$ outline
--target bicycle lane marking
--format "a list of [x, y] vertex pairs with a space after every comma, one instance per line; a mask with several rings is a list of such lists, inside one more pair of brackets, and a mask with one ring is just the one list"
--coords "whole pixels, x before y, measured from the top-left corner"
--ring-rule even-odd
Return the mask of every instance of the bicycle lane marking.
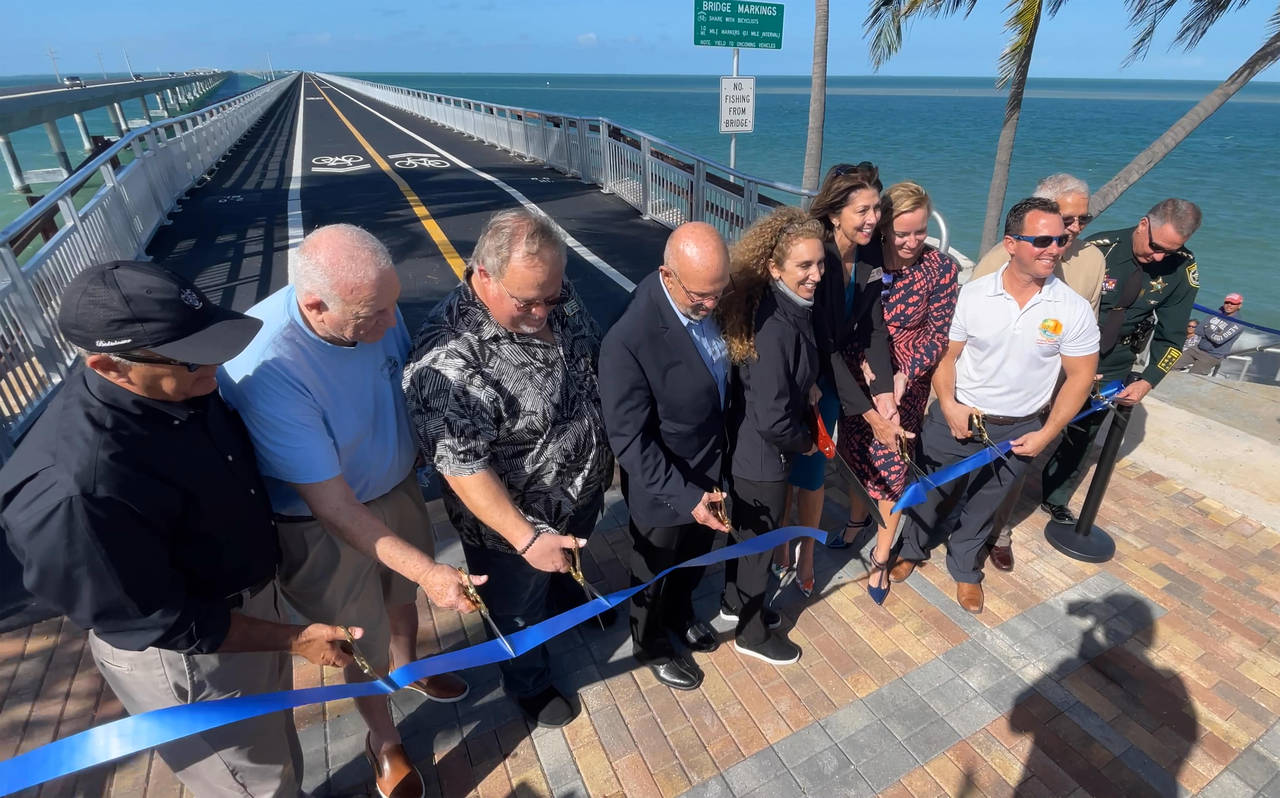
[[413, 189], [375, 149], [342, 112], [318, 83], [314, 81], [316, 89], [328, 104], [338, 118], [352, 134], [374, 163], [394, 182], [456, 276], [460, 281], [465, 271], [465, 263], [452, 244], [425, 204]]
[[635, 284], [576, 239], [553, 218], [522, 193], [502, 180], [470, 165], [445, 149], [401, 125], [333, 84], [328, 84], [329, 88], [381, 119], [388, 124], [452, 161], [465, 170], [496, 185], [515, 199], [528, 210], [548, 218], [565, 240], [566, 244], [585, 260], [622, 288], [629, 293], [634, 290]]

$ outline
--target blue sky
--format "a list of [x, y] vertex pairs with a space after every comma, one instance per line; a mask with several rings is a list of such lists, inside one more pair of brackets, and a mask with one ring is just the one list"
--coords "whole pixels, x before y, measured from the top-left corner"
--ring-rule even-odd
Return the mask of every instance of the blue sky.
[[[693, 0], [415, 0], [274, 2], [225, 0], [213, 3], [89, 2], [24, 2], [8, 11], [8, 31], [22, 33], [0, 49], [0, 75], [48, 72], [47, 47], [55, 48], [62, 73], [96, 74], [99, 50], [109, 71], [124, 71], [121, 48], [127, 48], [135, 70], [177, 70], [192, 67], [264, 68], [268, 50], [276, 67], [347, 71], [656, 73], [722, 74], [728, 71], [729, 50], [692, 46]], [[1253, 0], [1245, 9], [1225, 17], [1193, 53], [1167, 48], [1186, 3], [1179, 4], [1144, 62], [1120, 69], [1129, 41], [1122, 0], [1069, 0], [1058, 16], [1042, 23], [1032, 69], [1032, 77], [1159, 78], [1221, 80], [1262, 43], [1265, 21], [1275, 10], [1274, 0]], [[880, 72], [887, 75], [994, 75], [1003, 40], [1004, 0], [982, 0], [969, 19], [922, 20], [908, 30], [902, 52]], [[808, 74], [811, 60], [813, 3], [788, 2], [783, 51], [742, 51], [743, 74]], [[861, 28], [868, 1], [831, 0], [830, 75], [870, 74]], [[1280, 80], [1280, 67], [1273, 66], [1257, 79]]]

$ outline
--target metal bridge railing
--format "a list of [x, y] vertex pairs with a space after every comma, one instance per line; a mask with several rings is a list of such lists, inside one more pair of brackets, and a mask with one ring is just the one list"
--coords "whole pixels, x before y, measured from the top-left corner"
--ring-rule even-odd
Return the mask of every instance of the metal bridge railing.
[[[617, 195], [646, 217], [673, 228], [687, 221], [704, 221], [716, 227], [727, 240], [734, 241], [754, 220], [781, 205], [806, 206], [814, 194], [792, 185], [761, 179], [702, 157], [662, 139], [599, 117], [577, 117], [555, 112], [508, 106], [323, 73], [319, 76], [336, 85], [409, 112], [517, 155], [549, 166]], [[939, 236], [930, 242], [949, 252], [949, 235], [944, 218], [935, 210]]]
[[[183, 192], [209, 171], [292, 81], [288, 77], [196, 111], [135, 130], [90, 161], [12, 223], [0, 230], [0, 393], [0, 461], [8, 457], [20, 436], [38, 415], [77, 356], [75, 348], [59, 335], [56, 323], [63, 287], [86, 267], [106, 260], [143, 258], [145, 247]], [[83, 193], [93, 190], [92, 196], [80, 205]], [[47, 239], [36, 248], [36, 237]], [[92, 189], [100, 177], [101, 187]]]

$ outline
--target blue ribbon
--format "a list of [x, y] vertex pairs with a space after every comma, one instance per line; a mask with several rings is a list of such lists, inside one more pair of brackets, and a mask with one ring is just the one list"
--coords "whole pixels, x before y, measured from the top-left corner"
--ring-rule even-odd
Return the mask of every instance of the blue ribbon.
[[[334, 700], [392, 693], [420, 678], [496, 663], [511, 657], [497, 640], [489, 641], [415, 661], [393, 671], [386, 679], [229, 698], [174, 706], [122, 718], [45, 745], [0, 763], [0, 795], [14, 792], [195, 734], [261, 715]], [[798, 537], [813, 537], [825, 543], [827, 533], [813, 528], [795, 526], [781, 528], [686, 561], [665, 570], [643, 585], [627, 588], [588, 602], [506, 637], [518, 657], [575, 626], [619, 604], [676, 569], [709, 565], [746, 555], [763, 553]]]
[[[1003, 441], [993, 447], [985, 446], [974, 454], [939, 469], [908, 485], [899, 499], [894, 505], [891, 512], [897, 513], [923, 503], [929, 491], [940, 487], [965, 475], [978, 470], [993, 462], [998, 456], [1011, 452], [1011, 441]], [[1110, 383], [1100, 391], [1101, 399], [1097, 398], [1092, 399], [1089, 405], [1072, 419], [1072, 423], [1109, 406], [1107, 402], [1124, 388], [1123, 382], [1117, 380]]]

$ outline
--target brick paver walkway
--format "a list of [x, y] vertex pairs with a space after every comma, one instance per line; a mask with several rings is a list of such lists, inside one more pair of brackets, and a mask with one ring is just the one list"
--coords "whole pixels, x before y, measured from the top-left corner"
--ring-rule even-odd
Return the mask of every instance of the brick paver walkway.
[[[495, 666], [469, 673], [473, 694], [458, 706], [435, 705], [401, 693], [394, 705], [409, 751], [428, 776], [431, 796], [505, 796], [848, 795], [935, 796], [1280, 795], [1280, 533], [1156, 473], [1122, 462], [1098, 521], [1117, 537], [1118, 556], [1100, 567], [1058, 556], [1040, 537], [1044, 518], [1026, 501], [1015, 538], [1018, 564], [1011, 575], [988, 569], [985, 613], [972, 617], [958, 608], [941, 558], [895, 587], [883, 609], [866, 597], [860, 564], [846, 552], [818, 551], [818, 593], [808, 602], [789, 584], [776, 597], [790, 635], [806, 652], [798, 665], [778, 669], [738, 655], [728, 646], [698, 658], [708, 676], [699, 692], [671, 692], [629, 657], [625, 618], [606, 630], [581, 627], [551, 643], [560, 686], [577, 690], [585, 711], [564, 730], [531, 730], [501, 691]], [[0, 759], [120, 715], [120, 707], [95, 671], [81, 632], [59, 618], [0, 636]], [[363, 730], [349, 701], [298, 710], [308, 787], [318, 795], [369, 795], [369, 770], [361, 755]], [[158, 757], [142, 755], [42, 787], [40, 795], [179, 796], [184, 791]], [[626, 584], [624, 510], [615, 495], [585, 560], [588, 576], [604, 591]], [[422, 607], [421, 654], [484, 639], [481, 620]], [[437, 503], [433, 508], [438, 549], [445, 560], [460, 560], [457, 539]], [[698, 603], [711, 617], [721, 578], [717, 568], [704, 582]], [[319, 685], [327, 675], [312, 665], [296, 667], [296, 686]], [[838, 527], [844, 510], [831, 490], [826, 528]]]

